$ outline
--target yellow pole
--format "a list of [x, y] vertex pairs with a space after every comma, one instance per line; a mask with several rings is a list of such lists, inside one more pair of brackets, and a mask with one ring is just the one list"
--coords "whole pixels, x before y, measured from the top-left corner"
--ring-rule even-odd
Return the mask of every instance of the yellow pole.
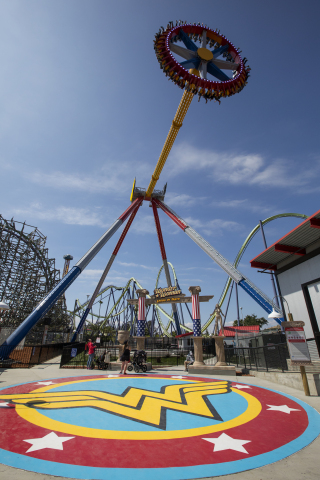
[[[146, 197], [150, 197], [160, 176], [162, 170], [164, 166], [178, 133], [183, 123], [185, 117], [194, 95], [193, 93], [185, 90], [179, 105], [164, 145], [159, 158], [147, 190], [146, 193]], [[195, 69], [191, 69], [189, 73], [199, 76], [199, 71]]]
[[305, 393], [306, 396], [310, 396], [310, 392], [309, 388], [308, 381], [305, 369], [305, 366], [300, 365], [300, 370], [302, 378], [303, 385]]

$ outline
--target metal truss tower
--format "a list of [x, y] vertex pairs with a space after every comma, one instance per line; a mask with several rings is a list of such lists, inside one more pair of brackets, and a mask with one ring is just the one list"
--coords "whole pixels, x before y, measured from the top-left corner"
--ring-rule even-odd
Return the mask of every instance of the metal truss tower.
[[[0, 299], [8, 304], [10, 308], [2, 316], [0, 324], [1, 328], [5, 327], [13, 331], [19, 326], [46, 294], [54, 288], [60, 280], [60, 271], [55, 268], [55, 259], [48, 258], [48, 250], [46, 246], [46, 237], [35, 227], [12, 220], [6, 220], [0, 214]], [[46, 316], [51, 318], [50, 330], [61, 331], [69, 327], [70, 321], [63, 298], [60, 298]]]

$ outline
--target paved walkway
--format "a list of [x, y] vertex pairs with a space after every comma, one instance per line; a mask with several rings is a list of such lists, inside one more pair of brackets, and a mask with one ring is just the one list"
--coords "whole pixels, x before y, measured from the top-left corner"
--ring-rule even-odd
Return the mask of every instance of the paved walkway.
[[[320, 436], [310, 444], [296, 453], [284, 459], [259, 468], [225, 476], [205, 477], [196, 474], [194, 478], [228, 478], [228, 480], [268, 480], [273, 479], [292, 480], [304, 478], [310, 480], [319, 479], [320, 459]], [[0, 388], [28, 382], [40, 382], [44, 380], [69, 378], [74, 377], [91, 377], [118, 373], [117, 371], [91, 371], [75, 369], [59, 369], [58, 365], [47, 365], [36, 366], [31, 369], [0, 369]], [[278, 391], [291, 396], [308, 404], [320, 413], [320, 397], [307, 397], [301, 392], [288, 387], [282, 386], [258, 378], [245, 376], [235, 379], [240, 383]], [[10, 467], [0, 464], [0, 476], [5, 480], [42, 480], [57, 479], [55, 476], [31, 472]], [[166, 375], [179, 377], [186, 375], [182, 367], [168, 367], [154, 370], [149, 374], [156, 376]], [[223, 379], [234, 383], [235, 377], [224, 377]], [[187, 455], [188, 451], [183, 453], [179, 452], [172, 452], [172, 455]], [[165, 458], [158, 458], [159, 462], [163, 461], [163, 467], [167, 466]], [[129, 470], [127, 474], [132, 478], [133, 470]], [[274, 430], [275, 437], [280, 433]], [[80, 478], [76, 476], [62, 478]], [[125, 379], [129, 381], [130, 375]]]

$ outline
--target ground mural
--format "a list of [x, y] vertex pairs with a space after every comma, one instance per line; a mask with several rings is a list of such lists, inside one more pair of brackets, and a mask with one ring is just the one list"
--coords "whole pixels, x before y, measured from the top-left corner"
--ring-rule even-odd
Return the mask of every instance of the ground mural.
[[0, 389], [0, 463], [22, 469], [47, 474], [82, 479], [123, 479], [129, 468], [132, 480], [164, 479], [175, 480], [224, 475], [260, 467], [282, 459], [300, 450], [314, 440], [320, 434], [320, 415], [311, 407], [298, 399], [272, 390], [217, 378], [166, 375], [106, 375], [63, 378], [21, 384]]

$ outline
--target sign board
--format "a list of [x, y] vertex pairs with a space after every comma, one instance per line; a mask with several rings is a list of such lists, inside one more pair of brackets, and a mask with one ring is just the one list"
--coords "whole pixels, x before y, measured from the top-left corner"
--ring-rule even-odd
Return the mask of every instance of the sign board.
[[181, 290], [174, 286], [173, 287], [171, 286], [172, 287], [159, 288], [155, 289], [154, 292], [154, 297], [158, 299], [159, 298], [166, 298], [172, 296], [184, 296], [181, 291]]
[[77, 348], [72, 348], [71, 351], [71, 358], [76, 357], [77, 353]]
[[100, 337], [97, 337], [96, 339], [96, 343], [100, 343]]
[[291, 361], [297, 363], [302, 364], [306, 364], [311, 363], [311, 361], [303, 326], [304, 326], [304, 322], [292, 321], [294, 322], [282, 322], [283, 327], [284, 326], [288, 347]]
[[[180, 296], [173, 296], [161, 298], [156, 298], [153, 296], [150, 298], [146, 298], [145, 302], [146, 306], [154, 304], [171, 303], [192, 303], [192, 297], [187, 297], [183, 295], [178, 295]], [[213, 298], [213, 295], [209, 296], [199, 296], [199, 302], [207, 302]], [[131, 305], [138, 305], [138, 299], [129, 299], [128, 298], [127, 303]]]

